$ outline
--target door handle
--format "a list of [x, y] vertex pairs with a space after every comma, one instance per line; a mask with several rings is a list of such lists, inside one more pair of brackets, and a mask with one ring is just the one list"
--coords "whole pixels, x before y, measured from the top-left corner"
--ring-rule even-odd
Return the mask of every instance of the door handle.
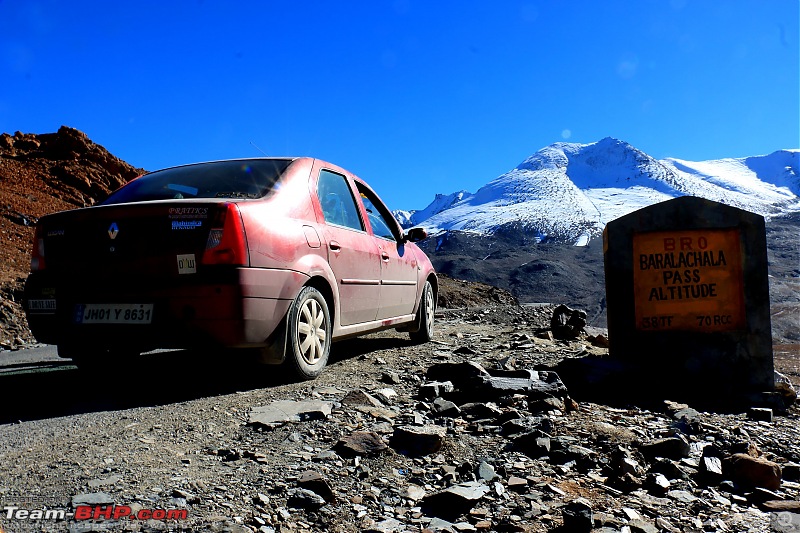
[[390, 259], [390, 257], [388, 253], [384, 251], [381, 252], [381, 257], [383, 261], [388, 262]]
[[329, 241], [329, 246], [330, 250], [334, 252], [338, 252], [341, 250], [341, 246], [337, 241], [333, 240]]

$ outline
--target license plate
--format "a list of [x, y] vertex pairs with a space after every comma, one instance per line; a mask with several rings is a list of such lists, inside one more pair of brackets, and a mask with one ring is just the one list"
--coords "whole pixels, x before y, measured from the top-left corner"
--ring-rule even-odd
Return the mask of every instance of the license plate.
[[152, 322], [153, 304], [80, 304], [76, 306], [74, 318], [76, 323], [81, 324], [148, 324]]

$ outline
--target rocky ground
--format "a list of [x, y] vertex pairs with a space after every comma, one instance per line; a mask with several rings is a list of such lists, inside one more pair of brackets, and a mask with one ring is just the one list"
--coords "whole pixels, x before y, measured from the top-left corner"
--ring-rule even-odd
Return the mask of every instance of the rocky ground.
[[[5, 402], [0, 412], [0, 531], [378, 531], [682, 531], [800, 531], [800, 409], [714, 413], [678, 403], [682, 392], [677, 384], [674, 397], [641, 399], [620, 394], [615, 403], [603, 403], [551, 371], [566, 361], [607, 357], [602, 329], [569, 341], [555, 339], [549, 323], [555, 306], [520, 306], [511, 294], [490, 285], [470, 283], [442, 276], [437, 329], [434, 343], [412, 345], [406, 335], [389, 331], [335, 344], [329, 368], [314, 382], [289, 383], [280, 372], [252, 369], [234, 355], [220, 352], [210, 359], [191, 352], [152, 353], [91, 375], [79, 371], [67, 361], [12, 365], [0, 377]], [[57, 134], [0, 134], [0, 356], [33, 344], [20, 304], [36, 219], [49, 212], [91, 204], [141, 171], [117, 159], [76, 130], [62, 127]], [[603, 274], [593, 249], [561, 251], [543, 247], [512, 279], [514, 287], [526, 287], [541, 273], [549, 274], [551, 294], [573, 301]], [[776, 307], [773, 316], [796, 316], [796, 231], [792, 222], [770, 230], [780, 245], [771, 249], [771, 262], [785, 307]], [[43, 506], [74, 512], [95, 505], [135, 512], [157, 509], [185, 511], [185, 518], [162, 520], [26, 520], [8, 508], [28, 510]], [[514, 244], [484, 253], [454, 238], [452, 272], [515, 263]], [[781, 334], [775, 347], [775, 367], [800, 389], [797, 338]], [[589, 310], [591, 319], [603, 318], [597, 297]], [[580, 276], [560, 275], [583, 259]]]
[[[85, 376], [70, 366], [4, 381], [5, 397], [25, 399], [25, 407], [13, 405], [6, 414], [21, 420], [0, 425], [0, 501], [6, 506], [44, 500], [51, 508], [73, 510], [82, 504], [187, 511], [185, 520], [112, 520], [36, 523], [37, 528], [57, 530], [188, 531], [620, 531], [768, 531], [782, 520], [789, 524], [800, 515], [800, 409], [796, 406], [771, 418], [764, 412], [725, 414], [703, 412], [666, 400], [644, 408], [633, 397], [628, 404], [609, 406], [583, 399], [549, 370], [566, 358], [605, 356], [604, 338], [584, 335], [573, 341], [553, 340], [549, 326], [554, 307], [491, 306], [438, 313], [436, 341], [418, 346], [393, 330], [335, 344], [330, 366], [316, 382], [286, 383], [279, 373], [256, 374], [230, 359], [199, 362], [183, 352], [147, 355], [113, 374]], [[31, 524], [1, 516], [2, 529], [17, 531]]]

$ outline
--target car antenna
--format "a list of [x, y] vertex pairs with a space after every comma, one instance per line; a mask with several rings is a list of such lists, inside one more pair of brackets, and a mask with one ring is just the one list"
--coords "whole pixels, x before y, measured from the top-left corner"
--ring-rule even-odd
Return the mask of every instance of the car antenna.
[[263, 156], [268, 156], [268, 154], [261, 149], [252, 141], [250, 141], [250, 144], [258, 150], [263, 154], [265, 155]]

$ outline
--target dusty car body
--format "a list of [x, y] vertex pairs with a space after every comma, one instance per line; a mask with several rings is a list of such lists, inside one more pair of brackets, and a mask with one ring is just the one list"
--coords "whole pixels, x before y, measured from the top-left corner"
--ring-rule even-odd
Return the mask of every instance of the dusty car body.
[[260, 158], [209, 162], [170, 168], [147, 174], [126, 184], [96, 206], [42, 216], [37, 226], [29, 277], [25, 289], [25, 305], [30, 328], [40, 342], [58, 345], [59, 354], [86, 365], [158, 348], [191, 348], [215, 346], [256, 349], [264, 362], [288, 364], [302, 378], [313, 378], [324, 369], [332, 341], [392, 327], [409, 332], [416, 341], [431, 339], [438, 283], [432, 264], [414, 242], [426, 236], [419, 228], [404, 233], [382, 201], [364, 181], [338, 166], [314, 158]]

